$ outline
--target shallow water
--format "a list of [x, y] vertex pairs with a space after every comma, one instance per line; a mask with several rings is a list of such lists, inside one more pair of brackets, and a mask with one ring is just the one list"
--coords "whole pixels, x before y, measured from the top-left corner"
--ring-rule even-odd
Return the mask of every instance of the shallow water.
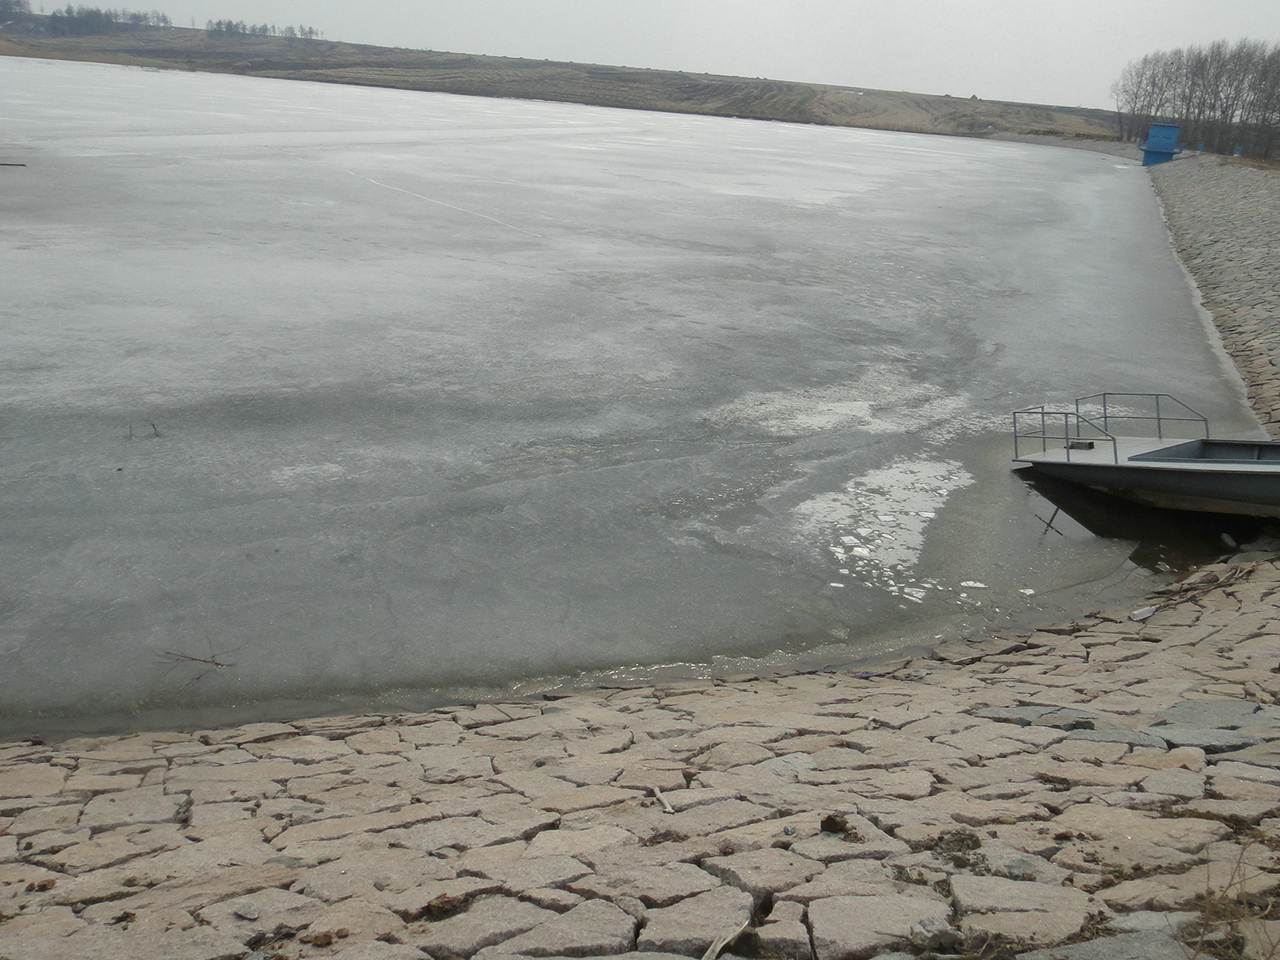
[[39, 713], [224, 708], [358, 696], [431, 699], [593, 670], [601, 677], [668, 664], [859, 656], [909, 640], [1074, 610], [1096, 595], [1139, 596], [1151, 571], [1214, 552], [1216, 531], [1186, 533], [1156, 518], [1157, 533], [1102, 538], [1085, 528], [1045, 533], [1051, 505], [1009, 469], [1009, 410], [1103, 390], [1172, 391], [1213, 419], [1219, 434], [1256, 428], [1172, 252], [1145, 171], [1115, 157], [1015, 144], [0, 58], [5, 106], [0, 166], [0, 232], [7, 272], [0, 312], [0, 652], [0, 703], [16, 725]]

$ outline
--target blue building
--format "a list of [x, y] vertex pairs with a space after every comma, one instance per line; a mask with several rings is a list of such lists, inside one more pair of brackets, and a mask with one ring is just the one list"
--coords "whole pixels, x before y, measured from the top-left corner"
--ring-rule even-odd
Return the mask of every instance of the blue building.
[[1180, 129], [1177, 125], [1159, 124], [1150, 124], [1147, 140], [1138, 144], [1143, 153], [1143, 166], [1148, 166], [1169, 161], [1177, 154], [1182, 152], [1182, 148], [1177, 142]]

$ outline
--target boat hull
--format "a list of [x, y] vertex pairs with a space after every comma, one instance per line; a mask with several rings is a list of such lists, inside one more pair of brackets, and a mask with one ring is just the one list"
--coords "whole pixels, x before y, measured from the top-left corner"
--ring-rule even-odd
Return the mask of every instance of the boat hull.
[[1175, 467], [1150, 468], [1124, 462], [1113, 464], [1034, 460], [1027, 463], [1031, 468], [1050, 476], [1076, 483], [1132, 501], [1160, 508], [1265, 517], [1280, 517], [1280, 473], [1193, 469], [1180, 470]]
[[[1280, 441], [1264, 439], [1212, 439], [1207, 419], [1169, 394], [1105, 393], [1076, 399], [1073, 410], [1052, 409], [1046, 405], [1014, 411], [1014, 460], [1041, 473], [1150, 506], [1172, 509], [1260, 517], [1280, 517]], [[1124, 436], [1115, 425], [1140, 425], [1155, 436]], [[1171, 434], [1193, 429], [1204, 436], [1173, 440]]]

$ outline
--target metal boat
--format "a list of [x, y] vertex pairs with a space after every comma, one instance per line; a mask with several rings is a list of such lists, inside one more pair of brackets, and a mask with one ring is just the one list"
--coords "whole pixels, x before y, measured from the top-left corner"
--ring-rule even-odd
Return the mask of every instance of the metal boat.
[[1045, 405], [1014, 411], [1014, 461], [1033, 470], [1148, 505], [1172, 509], [1280, 518], [1280, 442], [1263, 440], [1211, 439], [1207, 418], [1168, 394], [1102, 393], [1076, 399], [1072, 410], [1054, 409]]

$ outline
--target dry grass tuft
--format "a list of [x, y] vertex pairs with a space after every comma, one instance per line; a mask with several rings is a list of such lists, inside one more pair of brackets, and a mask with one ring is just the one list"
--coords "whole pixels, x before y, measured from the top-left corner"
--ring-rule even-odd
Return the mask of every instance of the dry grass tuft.
[[1261, 877], [1270, 876], [1275, 880], [1272, 890], [1280, 886], [1280, 876], [1271, 875], [1247, 863], [1249, 848], [1263, 841], [1250, 840], [1242, 846], [1227, 883], [1219, 894], [1203, 896], [1199, 902], [1201, 917], [1186, 929], [1183, 936], [1190, 960], [1211, 957], [1221, 960], [1280, 960], [1280, 900], [1270, 894], [1251, 892]]

